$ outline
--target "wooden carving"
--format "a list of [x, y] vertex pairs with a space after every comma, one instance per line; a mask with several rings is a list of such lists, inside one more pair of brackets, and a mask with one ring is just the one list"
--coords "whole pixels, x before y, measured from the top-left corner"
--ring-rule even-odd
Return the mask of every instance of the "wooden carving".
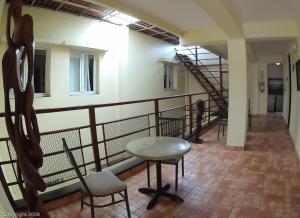
[[[8, 133], [17, 155], [17, 167], [18, 181], [24, 200], [26, 201], [29, 212], [40, 213], [40, 217], [49, 217], [48, 213], [43, 207], [38, 195], [38, 191], [44, 191], [46, 186], [38, 171], [43, 163], [43, 152], [39, 145], [40, 141], [40, 135], [36, 115], [33, 106], [34, 92], [32, 84], [32, 80], [34, 68], [34, 48], [33, 19], [29, 14], [22, 15], [22, 0], [12, 0], [9, 7], [7, 16], [6, 37], [8, 48], [5, 53], [2, 60], [3, 72], [3, 78], [5, 101], [5, 117]], [[14, 105], [15, 109], [13, 114], [10, 102], [10, 93], [14, 92]], [[13, 18], [13, 32], [11, 32], [11, 21]], [[28, 63], [26, 66], [25, 61]]]

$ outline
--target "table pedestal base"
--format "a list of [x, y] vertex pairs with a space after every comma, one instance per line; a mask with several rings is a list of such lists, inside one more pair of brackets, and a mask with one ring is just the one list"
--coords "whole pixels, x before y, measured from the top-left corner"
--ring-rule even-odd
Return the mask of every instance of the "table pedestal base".
[[154, 189], [148, 188], [140, 188], [139, 191], [140, 192], [144, 194], [145, 194], [149, 195], [154, 194], [154, 196], [150, 201], [147, 207], [148, 210], [152, 209], [156, 204], [159, 197], [163, 196], [175, 201], [179, 202], [183, 202], [184, 200], [178, 196], [174, 194], [169, 193], [167, 192], [170, 188], [171, 187], [170, 184], [166, 184], [163, 188], [162, 186], [162, 190], [160, 191]]
[[160, 161], [156, 161], [157, 179], [157, 189], [145, 188], [141, 188], [140, 187], [139, 192], [149, 195], [154, 194], [154, 196], [150, 201], [147, 207], [148, 210], [152, 209], [156, 204], [158, 199], [162, 196], [181, 203], [181, 202], [185, 201], [182, 198], [174, 194], [173, 194], [166, 192], [170, 189], [171, 185], [169, 184], [167, 184], [162, 187], [161, 178], [161, 163]]

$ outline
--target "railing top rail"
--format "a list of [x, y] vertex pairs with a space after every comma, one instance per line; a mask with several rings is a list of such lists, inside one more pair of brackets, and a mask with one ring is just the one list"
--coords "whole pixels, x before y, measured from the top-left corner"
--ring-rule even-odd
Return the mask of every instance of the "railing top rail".
[[[100, 108], [107, 107], [124, 105], [131, 104], [142, 103], [154, 101], [159, 100], [165, 100], [169, 99], [185, 97], [190, 96], [202, 95], [207, 94], [211, 94], [215, 92], [201, 92], [199, 93], [194, 93], [178, 95], [169, 96], [163, 97], [153, 98], [138, 100], [129, 101], [119, 102], [110, 103], [100, 104], [95, 104], [78, 106], [64, 107], [57, 108], [41, 109], [37, 109], [36, 112], [38, 114], [50, 113], [61, 112], [72, 111], [79, 110], [83, 110], [91, 108]], [[0, 118], [5, 116], [5, 113], [3, 112], [1, 113], [0, 114]]]

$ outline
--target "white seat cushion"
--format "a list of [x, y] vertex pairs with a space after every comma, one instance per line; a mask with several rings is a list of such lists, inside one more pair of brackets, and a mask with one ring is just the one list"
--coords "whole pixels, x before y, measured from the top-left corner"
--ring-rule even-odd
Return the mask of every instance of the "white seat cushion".
[[[99, 197], [108, 195], [126, 190], [127, 188], [126, 184], [123, 182], [112, 173], [109, 171], [102, 171], [89, 175], [85, 176], [84, 179], [90, 191], [93, 196], [99, 196]], [[83, 185], [84, 184], [81, 184], [82, 190], [86, 191]]]

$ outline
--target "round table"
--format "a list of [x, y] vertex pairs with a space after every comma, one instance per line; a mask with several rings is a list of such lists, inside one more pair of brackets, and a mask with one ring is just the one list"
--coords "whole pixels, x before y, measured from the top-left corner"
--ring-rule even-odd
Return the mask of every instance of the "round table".
[[147, 209], [151, 209], [155, 206], [157, 201], [160, 196], [164, 196], [179, 202], [183, 202], [183, 199], [176, 195], [166, 192], [171, 188], [170, 184], [166, 184], [165, 186], [162, 186], [161, 171], [161, 161], [178, 158], [182, 156], [190, 151], [191, 147], [190, 143], [182, 139], [171, 137], [147, 137], [143, 138], [140, 138], [132, 141], [127, 144], [127, 151], [133, 156], [147, 160], [156, 161], [157, 185], [157, 189], [145, 188], [140, 188], [139, 192], [146, 194], [155, 194], [148, 204]]

